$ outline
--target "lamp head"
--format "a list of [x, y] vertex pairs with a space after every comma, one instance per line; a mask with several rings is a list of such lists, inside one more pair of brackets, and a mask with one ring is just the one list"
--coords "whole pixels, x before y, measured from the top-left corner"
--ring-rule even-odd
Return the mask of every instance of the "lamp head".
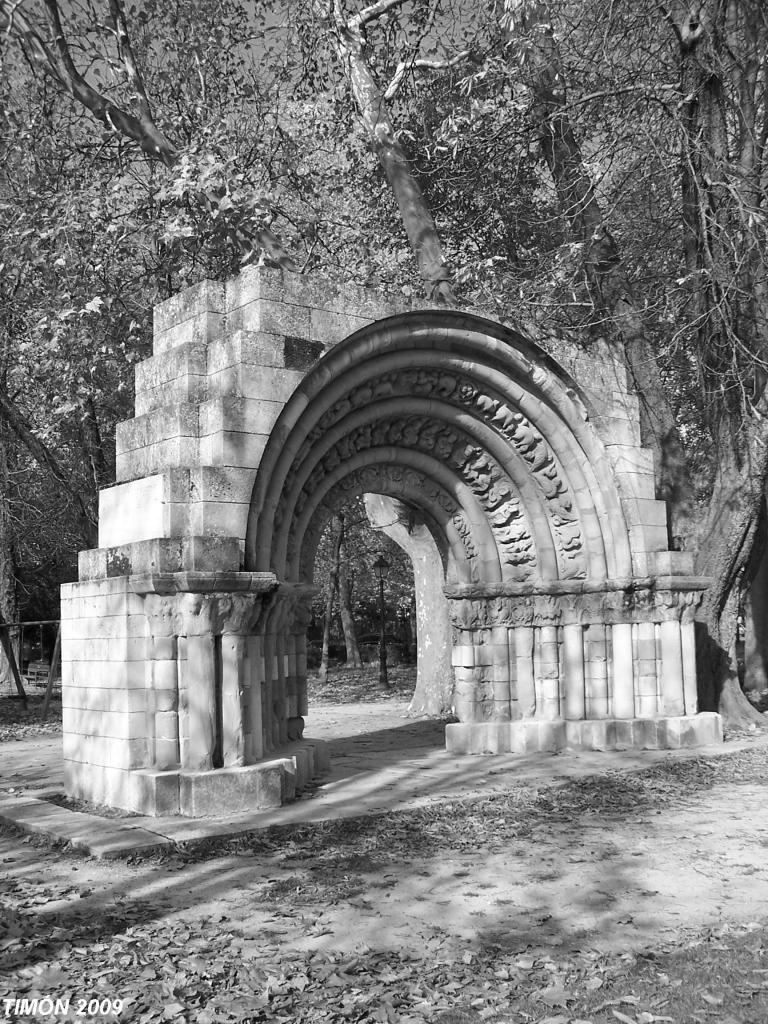
[[380, 554], [373, 564], [373, 567], [376, 571], [380, 580], [384, 579], [390, 567], [388, 561], [384, 558], [383, 554]]

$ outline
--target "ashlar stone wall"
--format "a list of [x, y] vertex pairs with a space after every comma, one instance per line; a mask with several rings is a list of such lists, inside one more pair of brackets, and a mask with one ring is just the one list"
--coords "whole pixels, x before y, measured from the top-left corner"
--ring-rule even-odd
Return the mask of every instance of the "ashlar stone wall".
[[[519, 331], [467, 312], [399, 308], [364, 290], [261, 268], [249, 268], [228, 284], [203, 282], [156, 307], [153, 355], [136, 369], [136, 416], [117, 428], [117, 483], [100, 494], [99, 549], [80, 553], [79, 581], [61, 589], [66, 786], [71, 795], [150, 813], [205, 814], [280, 804], [324, 768], [324, 745], [302, 738], [306, 699], [306, 633], [317, 543], [328, 518], [355, 494], [376, 495], [407, 511], [432, 537], [431, 580], [420, 577], [422, 599], [440, 590], [450, 647], [438, 660], [459, 721], [448, 729], [448, 748], [458, 752], [677, 745], [718, 739], [719, 718], [697, 713], [693, 612], [707, 581], [692, 577], [688, 555], [668, 550], [665, 505], [656, 500], [652, 455], [640, 446], [637, 402], [608, 346], [553, 340], [535, 345]], [[416, 536], [402, 545], [417, 551]]]

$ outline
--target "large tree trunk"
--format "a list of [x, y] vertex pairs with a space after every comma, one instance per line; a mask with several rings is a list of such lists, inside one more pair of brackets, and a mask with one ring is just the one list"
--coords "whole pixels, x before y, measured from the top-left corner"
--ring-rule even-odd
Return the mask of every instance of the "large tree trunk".
[[373, 529], [379, 529], [398, 544], [409, 557], [413, 568], [417, 650], [417, 673], [416, 686], [408, 710], [410, 717], [439, 717], [450, 713], [453, 699], [454, 679], [451, 657], [452, 646], [449, 606], [443, 590], [444, 580], [444, 569], [439, 551], [432, 535], [423, 523], [413, 522], [408, 528], [404, 526], [398, 513], [404, 510], [398, 499], [368, 493], [364, 498], [367, 516]]
[[338, 587], [340, 559], [340, 553], [343, 533], [341, 520], [335, 516], [330, 566], [326, 592], [326, 600], [323, 623], [323, 634], [321, 660], [318, 672], [319, 679], [324, 683], [327, 679], [331, 631], [333, 616], [334, 600]]
[[513, 72], [522, 74], [531, 92], [533, 117], [538, 129], [540, 149], [552, 177], [561, 213], [573, 240], [582, 246], [586, 290], [602, 325], [607, 323], [609, 339], [619, 346], [628, 369], [630, 379], [640, 399], [642, 443], [654, 451], [658, 497], [668, 503], [670, 541], [677, 536], [682, 546], [692, 530], [691, 519], [692, 486], [687, 460], [669, 398], [663, 388], [657, 362], [616, 241], [608, 229], [567, 110], [564, 75], [547, 3], [531, 6], [527, 0], [518, 0], [510, 5], [513, 15], [504, 30], [506, 45], [514, 49], [517, 31], [527, 32], [526, 60]]
[[357, 640], [353, 614], [351, 604], [351, 592], [346, 563], [346, 549], [344, 537], [344, 523], [343, 516], [340, 516], [341, 530], [341, 542], [339, 552], [338, 577], [339, 607], [346, 652], [346, 667], [362, 668], [362, 661]]
[[696, 568], [698, 573], [712, 579], [697, 615], [699, 686], [703, 710], [720, 710], [729, 729], [753, 725], [765, 728], [768, 724], [744, 696], [739, 684], [736, 651], [739, 609], [743, 578], [748, 569], [764, 504], [764, 493], [768, 459], [766, 452], [768, 429], [764, 427], [751, 445], [751, 457], [742, 462], [731, 437], [722, 437], [715, 486], [702, 531]]
[[81, 439], [94, 487], [94, 494], [98, 494], [99, 490], [111, 484], [112, 476], [106, 458], [97, 415], [92, 395], [88, 394], [81, 402], [80, 425]]
[[746, 573], [747, 590], [744, 603], [744, 690], [757, 695], [768, 690], [768, 614], [768, 513], [764, 504], [761, 511], [758, 534], [753, 549], [751, 562]]
[[[753, 574], [768, 470], [764, 353], [768, 342], [768, 297], [765, 266], [766, 236], [761, 218], [752, 216], [765, 202], [761, 186], [762, 146], [756, 144], [766, 103], [757, 75], [766, 42], [765, 24], [760, 32], [759, 7], [751, 0], [729, 0], [725, 4], [707, 1], [696, 9], [672, 2], [666, 13], [679, 45], [681, 110], [681, 192], [684, 255], [695, 321], [703, 391], [715, 441], [715, 482], [699, 539], [697, 570], [713, 579], [698, 615], [701, 625], [701, 683], [713, 706], [717, 706], [730, 727], [766, 724], [744, 696], [739, 685], [736, 648], [737, 620], [744, 590]], [[731, 131], [727, 112], [731, 102], [739, 111], [738, 130]]]
[[[14, 536], [12, 530], [9, 498], [8, 453], [6, 444], [0, 444], [0, 621], [9, 622], [18, 622], [18, 601]], [[0, 682], [13, 681], [10, 667], [0, 647]], [[11, 630], [8, 635], [16, 655], [17, 665], [19, 660], [18, 630]]]
[[[384, 12], [381, 4], [373, 4], [358, 16], [345, 20], [336, 4], [332, 28], [332, 41], [340, 62], [343, 66], [369, 142], [380, 163], [397, 202], [403, 224], [429, 298], [451, 304], [455, 302], [451, 284], [451, 277], [443, 256], [441, 244], [435, 223], [414, 174], [406, 154], [396, 134], [383, 91], [378, 84], [364, 53], [364, 31], [366, 22], [378, 17]], [[329, 5], [320, 0], [313, 0], [313, 9], [320, 20], [327, 19]]]

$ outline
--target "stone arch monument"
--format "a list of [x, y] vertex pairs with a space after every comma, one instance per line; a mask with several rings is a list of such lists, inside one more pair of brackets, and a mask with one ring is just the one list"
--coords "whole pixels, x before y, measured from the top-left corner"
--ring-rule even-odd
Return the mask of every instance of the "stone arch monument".
[[693, 612], [707, 581], [692, 577], [688, 554], [668, 550], [665, 504], [655, 500], [652, 455], [640, 446], [637, 403], [608, 347], [551, 340], [545, 350], [511, 329], [471, 313], [430, 309], [399, 311], [363, 290], [252, 267], [226, 285], [204, 281], [155, 309], [154, 355], [136, 369], [136, 417], [117, 428], [117, 484], [101, 494], [99, 549], [80, 553], [79, 581], [61, 590], [66, 785], [71, 795], [150, 813], [204, 814], [280, 804], [324, 768], [324, 745], [301, 738], [306, 699], [306, 635], [316, 546], [329, 517], [353, 495], [379, 495], [404, 530], [426, 529], [438, 556], [422, 590], [442, 588], [450, 624], [454, 724], [447, 726], [447, 748], [457, 753], [682, 746], [721, 738], [719, 716], [697, 713]]

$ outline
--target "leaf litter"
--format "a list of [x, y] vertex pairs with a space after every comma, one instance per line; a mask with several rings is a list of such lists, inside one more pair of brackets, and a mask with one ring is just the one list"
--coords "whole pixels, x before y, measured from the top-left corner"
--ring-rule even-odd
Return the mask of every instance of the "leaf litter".
[[[67, 993], [102, 993], [127, 1000], [120, 1021], [216, 1024], [283, 1021], [298, 1024], [352, 1021], [361, 1024], [474, 1024], [483, 1020], [505, 1024], [692, 1024], [713, 1020], [720, 1024], [764, 1024], [768, 1017], [768, 931], [761, 922], [688, 933], [680, 931], [641, 953], [602, 953], [588, 947], [544, 955], [501, 939], [476, 948], [435, 950], [434, 942], [420, 955], [405, 950], [362, 948], [350, 951], [293, 948], [265, 926], [256, 937], [221, 913], [193, 920], [166, 916], [161, 898], [117, 899], [94, 910], [86, 888], [47, 884], [44, 871], [4, 881], [0, 894], [0, 998]], [[387, 865], [397, 865], [397, 873], [419, 870], [429, 859], [493, 849], [551, 826], [553, 821], [581, 826], [590, 819], [607, 830], [619, 819], [637, 821], [642, 815], [681, 805], [715, 785], [766, 784], [766, 750], [759, 747], [715, 758], [663, 762], [637, 773], [614, 772], [539, 786], [512, 786], [507, 792], [379, 815], [296, 826], [281, 826], [223, 841], [189, 844], [164, 864], [174, 870], [218, 856], [236, 854], [263, 864], [278, 861], [291, 872], [253, 887], [253, 899], [279, 919], [305, 914], [304, 930], [321, 938], [330, 932], [322, 920], [322, 907], [338, 903], [360, 908], [360, 898], [387, 884]], [[40, 861], [63, 855], [39, 848]]]

